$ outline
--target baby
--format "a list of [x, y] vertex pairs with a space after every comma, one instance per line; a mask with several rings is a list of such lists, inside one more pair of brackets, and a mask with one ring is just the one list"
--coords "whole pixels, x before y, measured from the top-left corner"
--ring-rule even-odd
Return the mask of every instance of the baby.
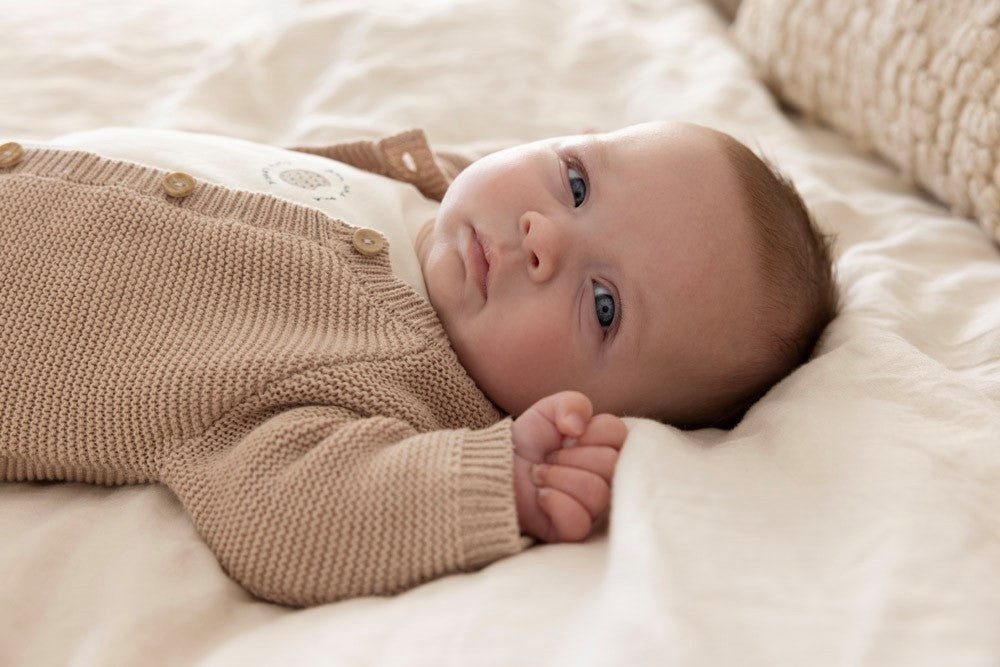
[[401, 154], [389, 144], [356, 142], [314, 152], [382, 174], [408, 178], [397, 157], [404, 156], [414, 184], [432, 196], [444, 192], [437, 215], [416, 236], [416, 251], [429, 303], [393, 276], [379, 234], [332, 219], [313, 209], [83, 152], [0, 146], [0, 223], [5, 240], [0, 288], [0, 347], [0, 479], [165, 484], [175, 492], [228, 573], [259, 597], [296, 606], [398, 591], [442, 574], [475, 568], [525, 548], [523, 536], [548, 541], [581, 541], [608, 510], [613, 471], [627, 431], [619, 415], [652, 417], [685, 427], [733, 425], [765, 391], [806, 359], [837, 306], [827, 246], [791, 185], [730, 136], [690, 123], [650, 123], [612, 132], [546, 140], [489, 154], [457, 173], [416, 143]]
[[[540, 141], [485, 156], [459, 175], [444, 196], [439, 214], [418, 240], [418, 252], [431, 301], [463, 365], [487, 395], [507, 413], [520, 416], [514, 423], [515, 483], [519, 521], [528, 534], [544, 539], [580, 539], [589, 533], [593, 518], [607, 507], [616, 451], [627, 431], [616, 415], [646, 416], [683, 426], [731, 425], [770, 387], [807, 359], [819, 335], [837, 309], [828, 248], [793, 187], [735, 139], [706, 127], [682, 123], [649, 123], [606, 134], [589, 134]], [[558, 450], [558, 437], [581, 437], [579, 443], [605, 445]]]

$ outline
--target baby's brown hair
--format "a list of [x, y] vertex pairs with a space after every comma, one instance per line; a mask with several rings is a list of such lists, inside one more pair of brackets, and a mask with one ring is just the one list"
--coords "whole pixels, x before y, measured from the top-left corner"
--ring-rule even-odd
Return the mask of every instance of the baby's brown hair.
[[746, 146], [728, 135], [719, 132], [722, 148], [736, 175], [743, 197], [743, 203], [750, 216], [758, 268], [765, 293], [761, 321], [766, 323], [766, 330], [761, 332], [761, 353], [741, 377], [731, 378], [741, 390], [737, 396], [707, 416], [707, 425], [729, 428], [735, 425], [749, 408], [773, 386], [809, 359], [823, 331], [837, 314], [839, 302], [833, 271], [829, 237], [821, 232], [791, 181]]

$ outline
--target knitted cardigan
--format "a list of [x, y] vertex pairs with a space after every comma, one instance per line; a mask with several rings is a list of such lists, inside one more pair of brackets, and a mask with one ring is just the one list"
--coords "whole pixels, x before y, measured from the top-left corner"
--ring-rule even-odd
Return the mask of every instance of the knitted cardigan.
[[[352, 244], [353, 227], [313, 209], [273, 197], [197, 182], [188, 196], [168, 196], [164, 171], [77, 151], [30, 147], [18, 164], [0, 169], [0, 480], [76, 480], [102, 484], [163, 483], [177, 495], [226, 572], [254, 595], [289, 605], [317, 604], [352, 596], [393, 593], [446, 573], [473, 569], [522, 549], [513, 497], [511, 419], [500, 414], [461, 366], [430, 304], [391, 273], [387, 251], [365, 255]], [[421, 131], [410, 131], [376, 142], [362, 141], [304, 150], [413, 183], [427, 196], [440, 198], [463, 163], [459, 158], [432, 154]]]

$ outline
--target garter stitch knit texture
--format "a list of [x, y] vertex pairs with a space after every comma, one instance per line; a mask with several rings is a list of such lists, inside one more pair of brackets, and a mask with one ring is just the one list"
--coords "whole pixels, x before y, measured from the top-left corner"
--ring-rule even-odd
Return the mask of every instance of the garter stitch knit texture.
[[[318, 604], [351, 596], [393, 593], [448, 572], [472, 569], [521, 550], [512, 481], [511, 420], [500, 414], [461, 367], [430, 304], [390, 273], [388, 254], [364, 255], [352, 247], [352, 227], [313, 209], [268, 196], [198, 182], [192, 195], [178, 199], [162, 192], [163, 171], [76, 151], [29, 147], [21, 163], [0, 171], [0, 480], [66, 480], [110, 484], [162, 482], [178, 496], [227, 573], [261, 598], [292, 605]], [[411, 182], [429, 196], [440, 197], [462, 161], [433, 155], [420, 131], [410, 131], [375, 143], [364, 140], [310, 151]]]

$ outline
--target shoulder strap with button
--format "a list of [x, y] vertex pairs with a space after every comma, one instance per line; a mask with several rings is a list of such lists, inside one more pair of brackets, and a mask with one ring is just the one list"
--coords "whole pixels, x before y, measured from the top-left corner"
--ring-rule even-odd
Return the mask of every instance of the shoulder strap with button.
[[454, 176], [465, 166], [453, 155], [448, 155], [440, 164], [430, 148], [423, 130], [413, 129], [388, 136], [378, 141], [362, 140], [338, 143], [324, 146], [292, 146], [292, 150], [318, 155], [343, 162], [374, 173], [411, 183], [429, 198], [440, 200]]

